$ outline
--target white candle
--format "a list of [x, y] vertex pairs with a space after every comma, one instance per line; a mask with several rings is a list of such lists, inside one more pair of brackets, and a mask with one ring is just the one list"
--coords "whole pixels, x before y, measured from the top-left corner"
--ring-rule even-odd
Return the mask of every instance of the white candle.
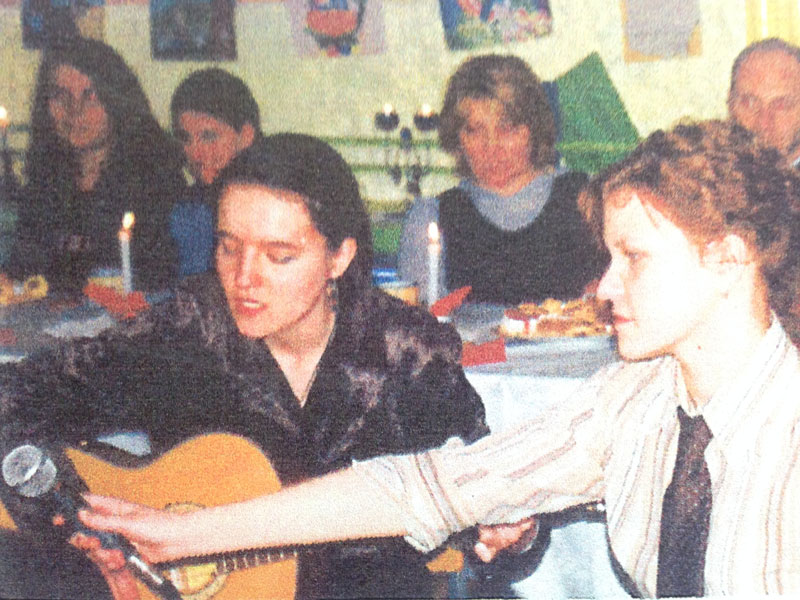
[[439, 281], [440, 263], [441, 247], [439, 230], [436, 222], [429, 222], [427, 231], [428, 235], [427, 255], [428, 262], [427, 300], [428, 306], [433, 305], [439, 298]]
[[130, 249], [132, 230], [135, 220], [134, 213], [130, 212], [126, 212], [123, 217], [122, 226], [118, 234], [121, 255], [122, 269], [123, 290], [126, 295], [133, 291], [132, 272]]
[[7, 109], [3, 106], [0, 106], [0, 130], [2, 133], [2, 149], [5, 151], [7, 148], [7, 131], [10, 121]]

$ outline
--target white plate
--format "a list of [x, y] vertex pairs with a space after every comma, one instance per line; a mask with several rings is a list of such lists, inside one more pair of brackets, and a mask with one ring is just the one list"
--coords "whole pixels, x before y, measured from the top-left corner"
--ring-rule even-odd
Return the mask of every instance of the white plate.
[[508, 357], [534, 354], [539, 353], [580, 353], [592, 351], [611, 350], [616, 348], [615, 338], [610, 335], [599, 335], [595, 336], [575, 337], [548, 337], [529, 340], [508, 338], [505, 339], [506, 353]]
[[481, 303], [477, 304], [473, 303], [465, 304], [453, 311], [451, 321], [464, 342], [482, 343], [497, 338], [497, 329], [502, 319], [505, 307], [501, 305]]
[[[581, 352], [599, 350], [613, 350], [616, 344], [613, 335], [604, 335], [577, 337], [545, 337], [529, 339], [506, 337], [505, 342], [508, 356], [545, 352], [552, 353]], [[452, 322], [464, 342], [482, 343], [498, 338], [498, 328], [502, 320], [505, 306], [493, 304], [479, 303], [477, 304], [464, 304], [453, 312]]]

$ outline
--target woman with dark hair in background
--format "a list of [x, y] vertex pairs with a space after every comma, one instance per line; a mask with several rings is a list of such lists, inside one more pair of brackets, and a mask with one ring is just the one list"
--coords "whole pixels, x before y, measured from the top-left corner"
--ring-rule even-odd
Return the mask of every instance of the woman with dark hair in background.
[[173, 134], [182, 145], [187, 168], [195, 181], [176, 204], [170, 216], [170, 232], [177, 245], [179, 257], [179, 275], [183, 276], [201, 273], [213, 269], [216, 199], [212, 185], [223, 168], [237, 155], [262, 137], [259, 107], [249, 88], [239, 77], [219, 68], [209, 68], [194, 72], [181, 82], [173, 94], [170, 107]]
[[124, 212], [133, 211], [136, 219], [132, 245], [132, 259], [135, 288], [152, 289], [167, 286], [176, 275], [176, 257], [167, 226], [168, 213], [185, 186], [178, 150], [156, 121], [136, 75], [117, 52], [100, 41], [78, 37], [50, 46], [43, 55], [39, 69], [31, 118], [31, 132], [25, 165], [27, 184], [20, 203], [16, 245], [8, 271], [12, 277], [42, 273], [56, 289], [81, 290], [92, 269], [120, 265], [118, 234]]
[[468, 285], [472, 286], [471, 300], [510, 304], [553, 297], [564, 299], [580, 296], [586, 284], [601, 275], [606, 258], [581, 218], [575, 199], [587, 179], [583, 173], [567, 173], [557, 165], [555, 120], [543, 85], [523, 60], [514, 56], [484, 55], [467, 59], [449, 79], [441, 115], [439, 134], [442, 147], [456, 158], [461, 183], [434, 199], [418, 199], [407, 216], [399, 256], [399, 274], [402, 279], [426, 285], [427, 223], [437, 221], [443, 237], [443, 271], [440, 289], [451, 290]]
[[[236, 157], [219, 177], [216, 272], [185, 278], [173, 298], [111, 333], [59, 347], [55, 354], [0, 371], [0, 435], [2, 456], [24, 441], [51, 448], [58, 443], [75, 444], [100, 432], [123, 428], [147, 431], [158, 452], [189, 436], [212, 431], [230, 431], [255, 441], [269, 457], [283, 483], [293, 483], [344, 467], [354, 461], [389, 452], [415, 451], [433, 447], [454, 436], [471, 442], [487, 432], [483, 407], [460, 367], [460, 341], [455, 331], [423, 311], [371, 288], [372, 250], [370, 222], [350, 168], [332, 148], [309, 136], [286, 134], [267, 137]], [[398, 539], [330, 545], [300, 558], [298, 579], [299, 597], [429, 597], [434, 593], [426, 557]], [[21, 524], [36, 522], [36, 515], [25, 517], [26, 503], [0, 486], [4, 501]], [[109, 574], [113, 589], [124, 589], [114, 574]]]

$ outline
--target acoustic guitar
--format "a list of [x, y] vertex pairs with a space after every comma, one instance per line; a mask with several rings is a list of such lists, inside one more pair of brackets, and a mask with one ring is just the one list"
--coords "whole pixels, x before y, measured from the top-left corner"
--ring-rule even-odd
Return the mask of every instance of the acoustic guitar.
[[[69, 448], [65, 452], [92, 493], [117, 497], [152, 507], [181, 511], [242, 501], [278, 491], [282, 485], [270, 462], [257, 446], [245, 438], [231, 434], [215, 433], [192, 438], [143, 466], [128, 468], [115, 465], [85, 451]], [[275, 550], [258, 550], [215, 557], [210, 563], [207, 557], [169, 565], [163, 572], [178, 589], [185, 600], [255, 600], [263, 598], [293, 598], [296, 590], [297, 551]], [[447, 572], [460, 570], [464, 558], [458, 550], [448, 549], [427, 565], [432, 572]], [[0, 528], [17, 529], [5, 507], [0, 502]], [[159, 600], [149, 588], [140, 583], [140, 597], [145, 600]], [[270, 525], [254, 523], [254, 527]]]

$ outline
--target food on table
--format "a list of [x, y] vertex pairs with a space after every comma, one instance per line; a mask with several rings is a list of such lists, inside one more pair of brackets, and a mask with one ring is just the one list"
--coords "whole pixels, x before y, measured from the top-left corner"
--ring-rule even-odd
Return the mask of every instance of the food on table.
[[0, 305], [6, 305], [29, 301], [38, 300], [46, 297], [48, 290], [48, 284], [44, 277], [40, 275], [33, 276], [22, 282], [12, 280], [6, 276], [0, 274]]
[[549, 298], [539, 304], [531, 303], [523, 303], [515, 307], [506, 309], [499, 328], [500, 334], [506, 337], [526, 339], [535, 339], [551, 337], [581, 337], [611, 334], [611, 315], [607, 302], [600, 301], [594, 296], [587, 296], [583, 298], [565, 301]]

